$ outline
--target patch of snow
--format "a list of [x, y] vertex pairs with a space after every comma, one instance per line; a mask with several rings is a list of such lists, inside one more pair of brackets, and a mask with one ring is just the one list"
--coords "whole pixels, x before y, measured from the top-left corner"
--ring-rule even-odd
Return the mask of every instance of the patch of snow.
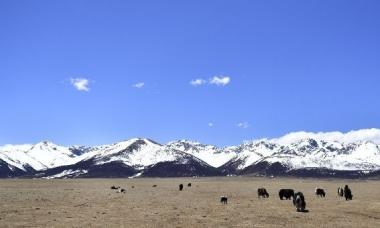
[[144, 172], [140, 172], [128, 178], [130, 179], [137, 178], [135, 177], [140, 177], [143, 173]]
[[80, 175], [88, 173], [88, 171], [86, 170], [75, 170], [69, 169], [55, 175], [50, 176], [46, 177], [43, 178], [45, 179], [49, 179], [64, 178], [68, 176], [72, 177], [76, 177]]

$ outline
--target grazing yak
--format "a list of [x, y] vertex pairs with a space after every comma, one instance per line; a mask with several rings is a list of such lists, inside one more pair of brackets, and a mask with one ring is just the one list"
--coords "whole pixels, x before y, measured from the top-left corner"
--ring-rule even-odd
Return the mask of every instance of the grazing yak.
[[112, 191], [113, 190], [116, 190], [120, 188], [120, 185], [119, 187], [113, 186], [111, 186]]
[[119, 188], [118, 193], [124, 193], [125, 195], [126, 191], [126, 190], [121, 188]]
[[297, 210], [297, 212], [304, 212], [306, 207], [306, 204], [304, 196], [302, 192], [296, 192], [293, 197], [293, 203]]
[[349, 185], [345, 185], [344, 190], [344, 196], [346, 200], [352, 200], [353, 196], [351, 190], [348, 186]]
[[154, 188], [158, 186], [156, 185], [151, 186]]
[[286, 200], [290, 200], [294, 195], [294, 190], [292, 189], [281, 189], [279, 192], [279, 196], [282, 201], [284, 197]]
[[315, 193], [317, 196], [324, 197], [326, 196], [326, 194], [324, 190], [325, 189], [317, 188], [315, 189]]
[[179, 187], [179, 191], [182, 191], [183, 189], [183, 184], [180, 184]]
[[190, 183], [189, 182], [187, 186], [190, 187], [193, 185]]
[[338, 196], [343, 197], [344, 196], [344, 192], [343, 188], [339, 187], [338, 190], [337, 194], [338, 192]]
[[225, 196], [221, 196], [220, 198], [220, 202], [224, 204], [227, 204], [228, 200], [229, 199]]
[[258, 198], [263, 197], [264, 198], [268, 198], [269, 196], [268, 192], [267, 191], [265, 188], [260, 188], [257, 190], [258, 196]]

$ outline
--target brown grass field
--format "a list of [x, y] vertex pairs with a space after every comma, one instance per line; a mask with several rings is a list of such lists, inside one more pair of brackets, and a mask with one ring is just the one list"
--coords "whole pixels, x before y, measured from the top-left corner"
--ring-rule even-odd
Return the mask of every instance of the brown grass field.
[[[380, 227], [380, 181], [372, 181], [299, 179], [276, 178], [272, 179], [243, 177], [226, 177], [222, 178], [201, 178], [195, 179], [189, 178], [151, 179], [90, 179], [44, 180], [4, 179], [0, 181], [0, 227], [376, 227]], [[278, 192], [279, 188], [291, 188], [302, 191], [306, 198], [308, 213], [297, 213], [291, 201], [279, 201]], [[346, 201], [342, 198], [338, 198], [336, 192], [337, 187], [348, 184], [352, 190], [354, 197], [353, 201]], [[257, 187], [265, 187], [270, 195], [270, 199], [257, 199]], [[316, 186], [321, 187], [327, 190], [327, 198], [318, 198], [313, 194]], [[127, 189], [127, 194], [120, 194], [110, 188], [113, 184]], [[227, 205], [222, 205], [219, 201], [220, 195], [228, 195], [229, 201]], [[178, 186], [182, 182], [185, 186], [183, 192], [178, 191]], [[192, 182], [192, 187], [187, 187], [188, 182]], [[158, 185], [154, 189], [151, 185]]]

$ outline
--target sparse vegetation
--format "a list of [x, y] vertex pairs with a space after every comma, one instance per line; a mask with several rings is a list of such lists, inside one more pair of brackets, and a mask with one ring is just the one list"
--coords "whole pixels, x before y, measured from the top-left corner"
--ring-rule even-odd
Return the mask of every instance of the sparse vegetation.
[[[151, 179], [147, 178], [137, 179], [78, 179], [56, 180], [32, 180], [6, 179], [0, 180], [0, 227], [87, 227], [91, 226], [106, 227], [269, 227], [277, 226], [304, 227], [379, 227], [380, 221], [380, 181], [374, 181], [299, 179], [291, 179], [235, 177], [222, 177], [218, 178], [189, 178]], [[304, 193], [309, 213], [297, 213], [291, 201], [279, 200], [278, 190], [282, 188], [291, 188]], [[342, 197], [337, 197], [337, 187], [349, 184], [354, 196], [353, 201], [347, 201]], [[122, 186], [135, 186], [135, 189], [128, 190], [125, 194], [115, 194], [109, 187], [113, 185]], [[258, 187], [265, 187], [270, 195], [268, 199], [258, 199], [257, 194]], [[178, 184], [191, 181], [197, 188], [184, 188], [182, 192], [178, 192]], [[316, 185], [322, 187], [326, 190], [326, 198], [316, 197], [315, 192]], [[223, 195], [228, 196], [228, 205], [222, 205], [219, 198]], [[152, 188], [153, 183], [159, 184], [160, 188]]]

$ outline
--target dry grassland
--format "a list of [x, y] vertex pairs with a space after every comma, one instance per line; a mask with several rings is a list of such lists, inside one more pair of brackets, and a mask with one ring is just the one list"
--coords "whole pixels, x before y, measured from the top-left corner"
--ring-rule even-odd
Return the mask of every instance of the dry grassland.
[[[241, 177], [222, 178], [201, 178], [195, 179], [187, 178], [153, 179], [85, 179], [63, 180], [32, 180], [10, 179], [0, 180], [0, 227], [157, 227], [376, 227], [380, 227], [380, 181], [330, 180], [308, 179], [291, 179], [279, 178], [272, 179]], [[305, 195], [309, 213], [297, 213], [291, 202], [279, 200], [278, 193], [279, 188], [291, 188], [302, 191]], [[342, 198], [338, 198], [336, 192], [337, 187], [347, 184], [351, 187], [354, 197], [353, 201], [346, 201]], [[258, 199], [256, 191], [260, 187], [265, 187], [270, 195], [270, 199]], [[314, 189], [318, 186], [327, 190], [327, 198], [319, 198], [314, 195]], [[119, 194], [109, 188], [113, 185], [128, 189], [126, 194]], [[220, 204], [219, 198], [222, 194], [228, 196], [229, 200], [227, 205]], [[185, 186], [182, 192], [178, 191], [178, 186], [182, 182]], [[187, 187], [188, 182], [192, 182], [192, 187]]]

